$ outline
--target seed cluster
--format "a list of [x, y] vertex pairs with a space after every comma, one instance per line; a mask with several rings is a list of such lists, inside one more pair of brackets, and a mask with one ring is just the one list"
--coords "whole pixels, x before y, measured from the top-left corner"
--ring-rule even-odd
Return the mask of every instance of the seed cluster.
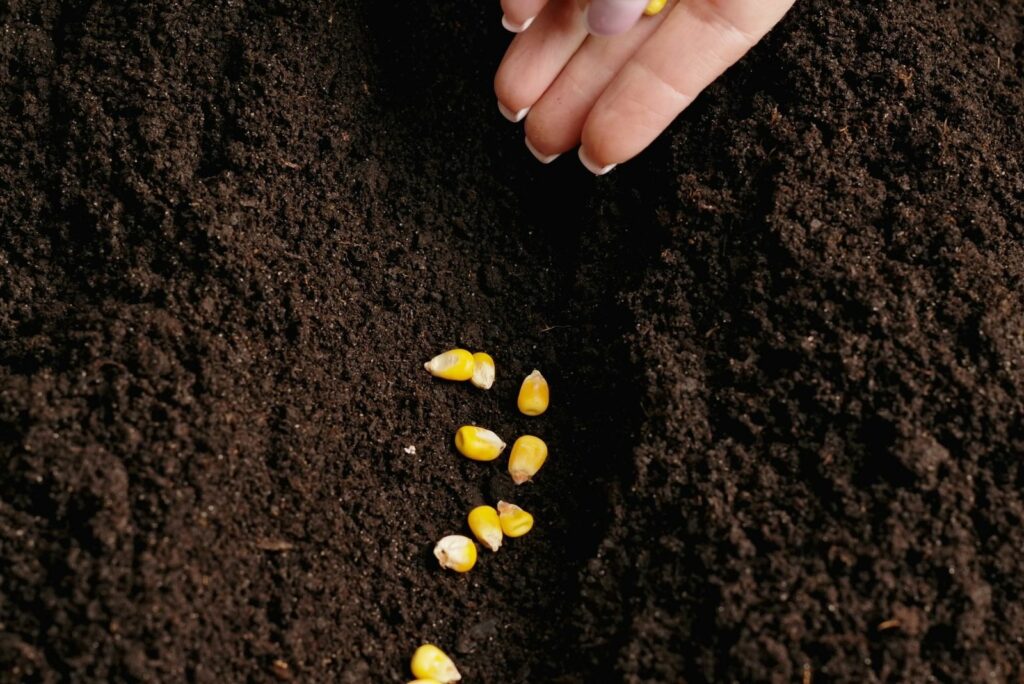
[[[467, 525], [478, 542], [493, 553], [499, 550], [505, 537], [513, 538], [525, 535], [534, 527], [533, 515], [514, 504], [499, 500], [495, 507], [481, 504], [468, 513]], [[435, 377], [453, 381], [470, 381], [474, 386], [486, 390], [491, 388], [495, 380], [495, 363], [491, 356], [482, 352], [472, 353], [464, 349], [452, 349], [436, 356], [424, 364], [424, 368]], [[450, 658], [434, 644], [423, 644], [414, 654], [411, 664], [412, 673], [417, 679], [409, 684], [444, 684], [460, 680], [461, 676]], [[508, 471], [514, 483], [520, 485], [531, 480], [539, 471], [548, 458], [548, 447], [542, 439], [533, 435], [521, 435], [513, 444], [509, 455]], [[463, 425], [456, 431], [454, 441], [457, 452], [474, 461], [493, 461], [503, 453], [507, 445], [494, 431], [475, 425]], [[469, 537], [457, 534], [443, 537], [435, 546], [433, 553], [442, 568], [461, 573], [469, 572], [476, 564], [478, 555], [476, 544]], [[550, 399], [550, 390], [546, 380], [538, 370], [533, 370], [522, 382], [517, 399], [518, 410], [528, 416], [539, 416], [547, 410]]]

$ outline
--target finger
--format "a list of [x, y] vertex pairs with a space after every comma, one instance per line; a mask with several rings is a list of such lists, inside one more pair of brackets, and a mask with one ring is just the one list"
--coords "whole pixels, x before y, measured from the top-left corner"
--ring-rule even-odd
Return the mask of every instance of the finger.
[[530, 111], [525, 125], [527, 146], [541, 162], [548, 163], [562, 153], [577, 145], [587, 116], [602, 93], [622, 67], [668, 15], [664, 13], [642, 21], [624, 35], [615, 38], [589, 36], [556, 79]]
[[595, 174], [607, 173], [616, 164], [630, 159], [649, 145], [702, 90], [741, 57], [775, 25], [792, 5], [794, 0], [682, 0], [671, 12], [655, 33], [635, 54], [601, 95], [587, 119], [581, 137], [580, 160]]
[[501, 0], [501, 5], [503, 12], [502, 23], [506, 30], [516, 33], [522, 32], [528, 28], [546, 4], [548, 0]]
[[601, 36], [609, 36], [621, 34], [627, 31], [635, 25], [641, 16], [649, 0], [592, 0], [585, 12], [585, 20], [590, 33]]
[[495, 90], [502, 113], [512, 121], [518, 121], [525, 117], [529, 109], [552, 83], [586, 37], [586, 31], [581, 18], [581, 10], [575, 0], [550, 0], [538, 16], [530, 30], [517, 35], [505, 55], [495, 77]]

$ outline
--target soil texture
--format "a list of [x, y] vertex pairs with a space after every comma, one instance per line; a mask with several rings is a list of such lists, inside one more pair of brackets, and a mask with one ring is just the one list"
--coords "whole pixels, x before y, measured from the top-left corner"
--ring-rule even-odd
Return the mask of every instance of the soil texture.
[[[803, 0], [767, 39], [705, 93], [647, 153], [597, 180], [570, 156], [541, 168], [497, 111], [489, 82], [506, 43], [498, 3], [271, 0], [258, 2], [0, 0], [0, 680], [14, 682], [402, 682], [414, 647], [431, 640], [453, 655], [468, 682], [1019, 682], [1024, 670], [1024, 188], [1024, 5], [1013, 0]], [[462, 532], [471, 506], [511, 499], [536, 515], [536, 528], [461, 576], [439, 570], [430, 550], [440, 536]], [[547, 440], [552, 457], [533, 483], [513, 487], [501, 460], [482, 465], [457, 456], [451, 444], [456, 427], [473, 421], [511, 439], [528, 431]], [[421, 362], [456, 344], [492, 353], [499, 377], [491, 392], [429, 378]], [[531, 419], [514, 411], [519, 380], [536, 367], [552, 382], [552, 409]]]

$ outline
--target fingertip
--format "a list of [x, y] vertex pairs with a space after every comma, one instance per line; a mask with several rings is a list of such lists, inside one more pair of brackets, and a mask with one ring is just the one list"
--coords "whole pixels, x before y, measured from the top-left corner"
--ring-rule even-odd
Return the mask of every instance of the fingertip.
[[504, 118], [513, 123], [517, 123], [523, 119], [529, 111], [529, 107], [516, 107], [516, 100], [521, 98], [517, 84], [512, 75], [516, 71], [504, 63], [499, 67], [494, 80], [494, 89], [498, 109]]
[[634, 26], [642, 15], [648, 0], [592, 0], [583, 12], [584, 23], [589, 33], [598, 36], [610, 36], [622, 34]]
[[499, 99], [497, 105], [500, 112], [507, 120], [513, 123], [517, 123], [521, 121], [526, 117], [530, 110], [530, 107], [526, 107], [519, 110], [513, 110], [504, 105]]
[[516, 23], [509, 19], [507, 15], [503, 15], [501, 21], [503, 27], [508, 31], [512, 33], [520, 33], [528, 29], [537, 17], [535, 16], [530, 17], [520, 23]]
[[522, 101], [525, 99], [522, 93], [521, 76], [521, 52], [514, 49], [522, 38], [517, 36], [513, 41], [512, 46], [506, 53], [494, 76], [493, 86], [499, 110], [505, 118], [513, 122], [520, 120], [516, 118], [519, 112], [531, 103]]
[[618, 165], [629, 158], [628, 151], [622, 147], [628, 141], [622, 140], [623, 136], [616, 133], [620, 128], [615, 121], [601, 120], [604, 112], [596, 108], [590, 114], [581, 132], [578, 154], [580, 161], [587, 170], [596, 175], [605, 175]]
[[612, 163], [604, 164], [592, 157], [590, 152], [585, 147], [581, 145], [578, 150], [578, 157], [584, 167], [590, 172], [596, 176], [604, 175], [608, 173], [616, 167], [618, 163]]
[[560, 156], [562, 153], [546, 154], [537, 149], [531, 142], [530, 138], [527, 135], [524, 139], [525, 144], [528, 149], [539, 162], [543, 164], [549, 164]]
[[502, 26], [507, 30], [513, 33], [520, 33], [527, 30], [548, 3], [548, 0], [500, 0], [502, 14]]

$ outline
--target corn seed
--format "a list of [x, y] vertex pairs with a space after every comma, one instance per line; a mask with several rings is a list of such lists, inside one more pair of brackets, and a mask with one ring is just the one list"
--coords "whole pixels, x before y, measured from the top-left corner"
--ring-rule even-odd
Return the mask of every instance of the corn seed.
[[480, 461], [490, 461], [496, 459], [503, 451], [506, 445], [497, 434], [489, 430], [475, 426], [461, 426], [455, 436], [455, 445], [458, 451], [470, 459]]
[[412, 658], [411, 667], [412, 674], [419, 679], [432, 680], [445, 684], [461, 680], [461, 676], [451, 659], [437, 646], [430, 644], [424, 644], [417, 649]]
[[540, 469], [545, 462], [548, 455], [547, 445], [540, 439], [531, 435], [523, 435], [516, 440], [511, 449], [508, 468], [514, 482], [518, 485], [530, 480]]
[[533, 516], [516, 505], [502, 501], [498, 501], [497, 508], [500, 522], [504, 535], [513, 538], [522, 536], [526, 534], [532, 529], [534, 522]]
[[492, 506], [482, 505], [475, 508], [469, 513], [468, 522], [470, 529], [482, 545], [494, 552], [498, 551], [502, 543], [503, 534], [498, 512]]
[[424, 364], [424, 368], [434, 376], [449, 380], [458, 381], [468, 380], [473, 376], [475, 364], [471, 353], [463, 349], [454, 349], [436, 356]]
[[488, 354], [481, 352], [473, 353], [474, 368], [471, 380], [472, 384], [481, 389], [487, 390], [491, 388], [495, 380], [495, 366], [493, 358]]
[[547, 410], [549, 403], [549, 387], [547, 381], [538, 370], [534, 371], [524, 379], [519, 392], [517, 404], [520, 411], [524, 414], [530, 416], [537, 416], [542, 414]]
[[667, 0], [650, 0], [647, 5], [643, 13], [648, 16], [652, 16], [656, 15], [662, 11], [667, 3]]
[[437, 543], [434, 549], [434, 554], [442, 568], [449, 569], [462, 573], [467, 572], [475, 565], [477, 558], [477, 551], [475, 543], [467, 537], [460, 535], [451, 535], [443, 538]]

